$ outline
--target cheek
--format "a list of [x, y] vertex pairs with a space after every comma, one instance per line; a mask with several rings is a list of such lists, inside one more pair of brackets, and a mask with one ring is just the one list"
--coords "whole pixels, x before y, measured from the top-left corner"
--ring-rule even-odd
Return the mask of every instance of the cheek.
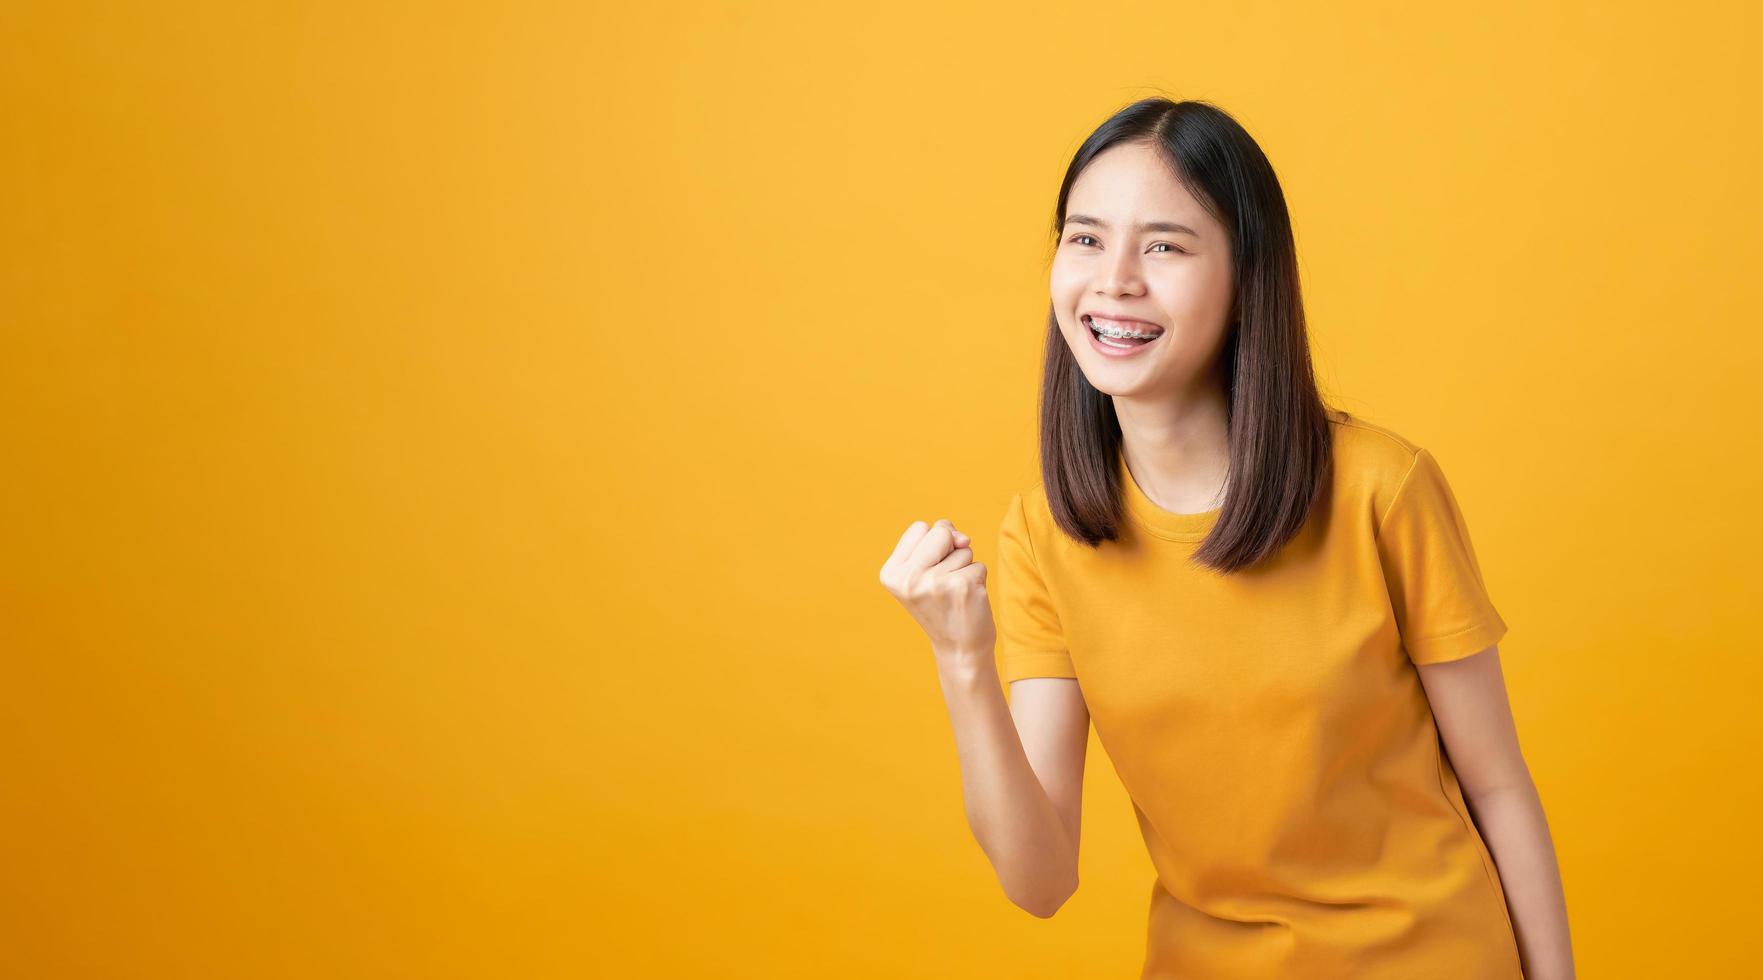
[[1230, 271], [1211, 265], [1204, 266], [1195, 263], [1173, 271], [1169, 277], [1158, 284], [1163, 300], [1161, 305], [1185, 318], [1209, 318], [1214, 312], [1228, 307], [1231, 301]]
[[1055, 268], [1051, 274], [1049, 282], [1049, 295], [1055, 314], [1063, 327], [1069, 328], [1071, 320], [1075, 319], [1075, 309], [1083, 294], [1083, 279], [1073, 275], [1069, 271]]
[[1056, 299], [1074, 300], [1082, 291], [1086, 278], [1083, 269], [1056, 259], [1050, 269], [1049, 282], [1052, 295]]
[[1196, 285], [1196, 293], [1205, 298], [1205, 306], [1210, 310], [1223, 310], [1231, 304], [1233, 296], [1233, 271], [1227, 260], [1208, 264]]

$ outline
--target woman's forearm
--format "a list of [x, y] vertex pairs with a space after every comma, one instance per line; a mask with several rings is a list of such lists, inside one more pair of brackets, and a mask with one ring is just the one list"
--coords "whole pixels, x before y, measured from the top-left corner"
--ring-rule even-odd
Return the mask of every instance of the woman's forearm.
[[1527, 980], [1571, 980], [1575, 977], [1564, 892], [1552, 840], [1535, 783], [1527, 779], [1521, 784], [1465, 797], [1479, 830], [1495, 860], [1513, 924]]
[[957, 665], [955, 657], [945, 658], [939, 672], [956, 743], [967, 819], [976, 839], [993, 866], [1008, 897], [1019, 906], [1041, 918], [1050, 917], [1076, 889], [1077, 849], [1052, 801], [1028, 761], [988, 650]]

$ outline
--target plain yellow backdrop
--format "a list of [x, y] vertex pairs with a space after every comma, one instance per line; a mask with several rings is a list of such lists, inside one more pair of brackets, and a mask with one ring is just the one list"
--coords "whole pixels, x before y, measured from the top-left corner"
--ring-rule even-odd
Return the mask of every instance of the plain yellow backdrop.
[[1092, 737], [1080, 893], [1051, 921], [1007, 902], [964, 822], [955, 749], [927, 645], [876, 575], [909, 522], [951, 517], [989, 562], [1004, 504], [1037, 479], [1035, 413], [1051, 215], [1062, 170], [1084, 134], [1121, 105], [1147, 95], [1209, 99], [1237, 116], [1270, 154], [1294, 215], [1314, 350], [1327, 397], [1434, 450], [1452, 480], [1509, 634], [1501, 649], [1521, 736], [1560, 854], [1581, 977], [1735, 976], [1753, 966], [1758, 790], [1759, 333], [1763, 331], [1756, 14], [1745, 4], [1500, 3], [1468, 5], [1170, 4], [23, 4], [0, 15], [0, 849], [0, 973], [10, 977], [1131, 977], [1141, 960], [1151, 871], [1124, 792]]

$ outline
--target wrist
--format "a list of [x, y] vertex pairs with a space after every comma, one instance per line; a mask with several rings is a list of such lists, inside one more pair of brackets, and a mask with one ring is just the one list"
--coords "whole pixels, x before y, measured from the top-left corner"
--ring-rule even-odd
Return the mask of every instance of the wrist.
[[939, 672], [945, 682], [974, 683], [986, 680], [996, 681], [996, 668], [992, 648], [980, 649], [969, 647], [934, 647], [933, 651]]

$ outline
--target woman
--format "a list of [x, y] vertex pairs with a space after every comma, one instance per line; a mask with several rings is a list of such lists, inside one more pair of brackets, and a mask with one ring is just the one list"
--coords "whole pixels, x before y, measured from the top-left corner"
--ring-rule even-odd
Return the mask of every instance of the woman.
[[1311, 369], [1291, 228], [1282, 192], [1265, 155], [1234, 119], [1207, 103], [1148, 98], [1109, 118], [1077, 151], [1059, 194], [1041, 411], [1042, 483], [1010, 500], [999, 537], [996, 621], [969, 538], [946, 520], [908, 527], [881, 576], [930, 636], [956, 738], [969, 823], [1009, 898], [1036, 916], [1051, 916], [1076, 889], [1082, 774], [1090, 720], [1130, 796], [1155, 869], [1143, 977], [1531, 980], [1573, 976], [1564, 898], [1547, 823], [1516, 739], [1496, 649], [1507, 628], [1488, 597], [1462, 515], [1435, 456], [1388, 429], [1323, 405]]

